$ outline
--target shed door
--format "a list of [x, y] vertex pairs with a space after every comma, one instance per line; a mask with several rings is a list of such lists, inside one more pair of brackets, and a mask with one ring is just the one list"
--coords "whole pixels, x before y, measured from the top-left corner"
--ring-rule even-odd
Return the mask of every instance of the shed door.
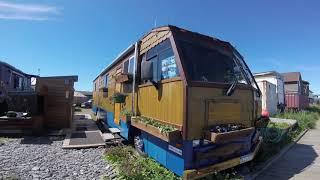
[[[114, 103], [115, 109], [114, 113], [115, 112], [114, 120], [115, 124], [119, 125], [120, 120], [121, 104], [119, 103]], [[117, 92], [121, 92], [121, 83], [116, 83], [115, 91]]]

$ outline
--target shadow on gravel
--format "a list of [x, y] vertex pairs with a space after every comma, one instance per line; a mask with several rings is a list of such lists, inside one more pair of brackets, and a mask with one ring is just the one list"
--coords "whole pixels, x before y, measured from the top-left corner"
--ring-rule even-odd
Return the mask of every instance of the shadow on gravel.
[[42, 137], [38, 137], [26, 136], [28, 137], [23, 137], [23, 138], [20, 143], [21, 144], [45, 144], [49, 145], [53, 143], [53, 140], [56, 140], [51, 138], [53, 137], [45, 137], [47, 136]]

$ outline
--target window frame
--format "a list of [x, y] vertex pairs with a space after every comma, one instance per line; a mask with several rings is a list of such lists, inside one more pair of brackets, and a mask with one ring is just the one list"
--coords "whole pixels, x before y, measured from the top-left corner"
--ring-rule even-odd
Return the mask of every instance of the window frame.
[[103, 86], [104, 88], [108, 88], [109, 77], [108, 79], [109, 74], [105, 74], [103, 80]]
[[[157, 75], [156, 79], [160, 82], [166, 80], [166, 81], [170, 81], [170, 79], [172, 79], [174, 80], [178, 78], [180, 79], [181, 75], [180, 70], [178, 66], [177, 57], [176, 57], [173, 44], [171, 42], [170, 38], [167, 38], [150, 49], [142, 55], [140, 56], [144, 57], [142, 61], [146, 61], [146, 62], [151, 60], [152, 59], [156, 58], [155, 63], [156, 61], [156, 68], [157, 70], [156, 75]], [[169, 78], [163, 79], [161, 78], [162, 74], [162, 68], [161, 70], [162, 63], [161, 65], [162, 61], [159, 59], [159, 55], [169, 50], [170, 49], [171, 49], [173, 54], [177, 70], [178, 70], [177, 76]], [[148, 58], [147, 57], [149, 51], [153, 48], [154, 48], [164, 41], [168, 41], [169, 45], [169, 46], [160, 50], [161, 51], [156, 51], [156, 53]], [[143, 82], [140, 84], [144, 84], [148, 82]], [[141, 67], [142, 65], [144, 63], [141, 63]]]
[[[133, 55], [131, 56], [122, 63], [122, 73], [127, 74], [133, 75], [135, 72], [130, 72], [131, 65], [130, 60], [133, 60], [133, 64], [132, 64], [134, 67], [135, 63], [135, 56]], [[128, 63], [127, 72], [125, 72], [125, 63]], [[134, 68], [131, 70], [134, 71]]]

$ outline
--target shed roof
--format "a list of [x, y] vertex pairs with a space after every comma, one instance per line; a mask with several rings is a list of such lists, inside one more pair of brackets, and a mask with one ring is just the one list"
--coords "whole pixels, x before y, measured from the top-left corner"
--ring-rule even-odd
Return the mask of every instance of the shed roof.
[[282, 73], [282, 74], [284, 77], [284, 82], [293, 82], [300, 81], [301, 79], [301, 73], [299, 72], [290, 72], [286, 73]]
[[42, 76], [38, 78], [45, 79], [71, 79], [75, 82], [79, 81], [78, 80], [78, 76], [76, 75], [72, 75], [68, 76], [52, 76], [42, 77]]

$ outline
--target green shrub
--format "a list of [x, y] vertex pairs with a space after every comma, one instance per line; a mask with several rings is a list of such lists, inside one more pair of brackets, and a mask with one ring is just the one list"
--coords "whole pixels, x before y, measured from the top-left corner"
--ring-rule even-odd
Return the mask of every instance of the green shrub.
[[[316, 122], [319, 120], [320, 116], [320, 107], [318, 106], [310, 106], [310, 107], [303, 111], [296, 112], [292, 111], [290, 111], [283, 113], [275, 115], [274, 117], [278, 118], [287, 119], [292, 119], [297, 120], [298, 126], [286, 134], [284, 134], [280, 141], [269, 141], [265, 140], [262, 144], [262, 146], [257, 156], [251, 164], [251, 166], [254, 170], [256, 168], [257, 164], [261, 163], [265, 161], [277, 153], [288, 144], [290, 143], [303, 131], [310, 128], [315, 128]], [[288, 126], [283, 123], [272, 123], [272, 122], [268, 124], [267, 129], [272, 127], [272, 130], [280, 132]]]
[[266, 126], [270, 128], [271, 128], [275, 127], [273, 128], [286, 129], [290, 127], [291, 126], [287, 123], [280, 123], [271, 122]]
[[314, 128], [318, 119], [319, 119], [319, 113], [315, 111], [304, 110], [306, 111], [295, 112], [291, 111], [279, 114], [274, 117], [286, 119], [292, 119], [297, 120], [299, 128], [302, 130], [304, 130], [310, 128]]
[[168, 170], [152, 159], [140, 156], [138, 154], [135, 149], [130, 146], [122, 146], [120, 147], [111, 147], [106, 150], [104, 158], [106, 161], [112, 164], [117, 168], [119, 175], [119, 179], [141, 180], [144, 179], [149, 180], [154, 179], [158, 180], [162, 179], [171, 180], [182, 179], [176, 176], [175, 174]]

